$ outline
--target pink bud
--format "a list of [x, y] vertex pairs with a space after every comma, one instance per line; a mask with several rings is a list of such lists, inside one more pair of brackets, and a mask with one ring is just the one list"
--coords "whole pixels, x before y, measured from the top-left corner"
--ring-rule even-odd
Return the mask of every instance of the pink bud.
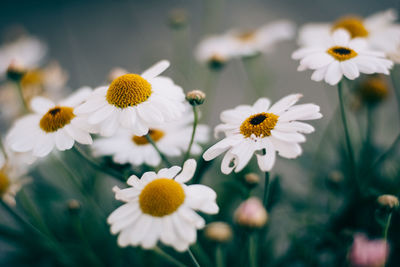
[[236, 223], [243, 226], [259, 228], [265, 225], [267, 221], [268, 217], [267, 213], [263, 205], [259, 199], [255, 197], [251, 197], [245, 201], [241, 203], [241, 204], [236, 210], [234, 216]]
[[380, 267], [384, 266], [387, 260], [389, 253], [389, 246], [385, 239], [379, 239], [371, 240], [367, 238], [364, 234], [355, 234], [353, 244], [349, 252], [349, 260], [352, 266], [361, 267]]

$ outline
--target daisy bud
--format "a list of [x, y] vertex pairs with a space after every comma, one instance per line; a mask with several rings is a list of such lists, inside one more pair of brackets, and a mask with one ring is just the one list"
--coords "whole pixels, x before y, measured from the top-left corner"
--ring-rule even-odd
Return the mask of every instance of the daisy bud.
[[255, 197], [252, 197], [241, 203], [239, 207], [236, 210], [234, 214], [234, 219], [237, 224], [248, 227], [253, 228], [260, 228], [264, 226], [267, 222], [268, 218], [268, 214], [263, 205], [259, 199]]
[[68, 201], [67, 206], [68, 210], [71, 214], [75, 214], [80, 211], [81, 205], [79, 201], [75, 199], [72, 199]]
[[363, 234], [356, 234], [354, 238], [353, 244], [350, 250], [348, 257], [351, 266], [362, 267], [373, 267], [384, 266], [387, 260], [389, 253], [389, 245], [384, 239], [370, 240]]
[[253, 186], [257, 185], [260, 181], [260, 178], [258, 174], [254, 173], [249, 173], [244, 176], [244, 177], [247, 184]]
[[21, 64], [14, 60], [14, 61], [11, 62], [7, 69], [7, 76], [10, 80], [19, 82], [22, 78], [26, 72], [26, 71], [25, 67]]
[[186, 95], [186, 100], [193, 106], [195, 106], [200, 105], [204, 103], [206, 97], [205, 93], [199, 90], [195, 90], [188, 92]]
[[383, 207], [387, 208], [391, 210], [391, 209], [395, 209], [399, 207], [399, 200], [396, 196], [387, 194], [386, 194], [378, 197], [377, 202]]
[[230, 241], [232, 238], [232, 229], [230, 225], [224, 222], [214, 222], [207, 225], [204, 233], [206, 237], [210, 240], [218, 242], [223, 243]]
[[369, 77], [362, 82], [359, 87], [359, 94], [361, 98], [361, 100], [367, 104], [376, 104], [380, 102], [381, 102], [387, 98], [389, 92], [389, 88], [387, 83], [383, 77], [379, 76], [372, 76], [374, 77]]
[[128, 74], [128, 71], [123, 68], [117, 67], [114, 68], [110, 71], [108, 76], [108, 80], [110, 83], [119, 77], [123, 75]]
[[187, 25], [187, 21], [188, 17], [187, 13], [185, 9], [181, 9], [177, 8], [172, 10], [169, 15], [169, 19], [168, 21], [171, 28], [175, 29], [179, 29], [184, 27]]

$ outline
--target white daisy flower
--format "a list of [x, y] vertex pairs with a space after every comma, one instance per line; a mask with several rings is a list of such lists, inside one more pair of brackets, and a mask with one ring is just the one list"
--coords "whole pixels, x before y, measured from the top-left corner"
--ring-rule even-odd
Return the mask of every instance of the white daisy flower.
[[37, 67], [44, 58], [47, 52], [47, 47], [42, 41], [35, 37], [23, 35], [16, 40], [10, 43], [5, 44], [0, 47], [0, 77], [4, 76], [10, 64], [14, 62], [22, 66], [27, 69]]
[[257, 29], [249, 31], [233, 30], [226, 34], [231, 38], [232, 42], [231, 55], [238, 57], [251, 56], [255, 55], [259, 53], [268, 53], [272, 51], [279, 42], [292, 39], [295, 33], [295, 27], [293, 23], [289, 21], [285, 20], [281, 20], [264, 25]]
[[71, 149], [76, 141], [82, 144], [92, 144], [92, 139], [89, 133], [96, 130], [87, 123], [87, 118], [79, 116], [75, 113], [75, 107], [83, 103], [91, 93], [91, 89], [86, 87], [71, 95], [71, 96], [57, 104], [46, 98], [42, 97], [35, 97], [31, 102], [31, 108], [36, 113], [27, 115], [16, 121], [14, 125], [9, 132], [6, 141], [14, 152], [30, 152], [33, 156], [40, 157], [44, 157], [50, 153], [54, 147], [61, 151]]
[[336, 85], [342, 79], [343, 75], [348, 79], [353, 80], [359, 77], [360, 73], [370, 74], [377, 73], [389, 74], [389, 69], [393, 67], [393, 62], [385, 58], [384, 53], [370, 50], [367, 46], [367, 42], [363, 39], [359, 38], [352, 39], [349, 33], [343, 29], [338, 29], [333, 32], [331, 39], [322, 44], [314, 46], [309, 46], [299, 49], [292, 54], [292, 59], [300, 60], [300, 64], [297, 70], [302, 71], [308, 69], [314, 70], [311, 79], [315, 81], [324, 81], [331, 85]]
[[208, 62], [206, 63], [220, 62], [224, 63], [232, 58], [250, 56], [260, 53], [264, 53], [271, 52], [278, 42], [293, 39], [295, 27], [292, 22], [284, 20], [267, 24], [257, 29], [249, 31], [231, 30], [221, 35], [214, 35], [207, 38], [202, 41], [197, 48], [195, 53], [197, 58], [200, 62]]
[[204, 219], [195, 212], [197, 210], [209, 214], [214, 214], [218, 213], [219, 209], [216, 203], [216, 193], [208, 186], [196, 184], [188, 186], [184, 184], [189, 181], [194, 175], [196, 167], [196, 163], [193, 159], [189, 159], [185, 163], [181, 172], [181, 167], [175, 166], [168, 169], [161, 169], [158, 173], [152, 172], [147, 172], [142, 175], [141, 179], [132, 175], [126, 183], [132, 187], [122, 189], [114, 188], [116, 199], [127, 203], [116, 209], [109, 217], [107, 221], [111, 226], [111, 232], [115, 234], [119, 233], [118, 240], [119, 246], [124, 247], [130, 245], [135, 246], [139, 245], [146, 249], [153, 248], [159, 240], [165, 244], [173, 247], [179, 251], [186, 251], [191, 244], [196, 242], [196, 230], [204, 227], [205, 223]]
[[285, 158], [295, 158], [301, 154], [302, 150], [299, 143], [306, 141], [305, 137], [302, 133], [311, 133], [315, 129], [310, 125], [296, 120], [312, 120], [321, 118], [320, 107], [314, 104], [309, 104], [293, 105], [303, 96], [300, 94], [293, 94], [286, 96], [270, 107], [270, 100], [266, 98], [260, 98], [253, 106], [245, 105], [241, 105], [233, 109], [227, 110], [221, 113], [220, 117], [223, 123], [219, 125], [215, 129], [216, 137], [219, 132], [225, 132], [225, 138], [211, 147], [203, 154], [203, 158], [207, 161], [211, 160], [223, 153], [226, 152], [221, 165], [221, 171], [225, 174], [229, 174], [234, 170], [239, 173], [248, 163], [254, 154], [256, 154], [259, 167], [264, 172], [271, 170], [275, 162], [276, 152], [281, 156]]
[[113, 81], [108, 87], [104, 86], [96, 89], [86, 102], [76, 109], [76, 114], [89, 114], [88, 123], [100, 126], [100, 134], [104, 136], [110, 136], [114, 134], [119, 127], [130, 129], [135, 135], [146, 135], [151, 125], [156, 125], [178, 119], [183, 113], [185, 109], [185, 96], [181, 87], [175, 84], [170, 78], [159, 76], [169, 65], [168, 61], [162, 60], [140, 75], [136, 74], [129, 74], [123, 75]]
[[[301, 46], [305, 46], [314, 45], [319, 42], [324, 42], [325, 40], [329, 40], [332, 31], [341, 28], [346, 29], [350, 34], [352, 38], [365, 38], [372, 49], [378, 50], [384, 52], [393, 60], [396, 58], [390, 56], [398, 53], [400, 45], [400, 24], [395, 23], [397, 19], [397, 13], [393, 8], [385, 11], [374, 14], [365, 18], [354, 16], [346, 16], [339, 19], [333, 23], [315, 23], [307, 24], [300, 28], [298, 41]], [[400, 61], [395, 61], [399, 63]]]
[[[158, 166], [161, 161], [161, 157], [154, 147], [150, 144], [145, 136], [138, 136], [131, 133], [131, 131], [124, 129], [120, 129], [114, 136], [106, 138], [102, 138], [95, 140], [92, 148], [95, 156], [112, 155], [115, 162], [121, 164], [129, 163], [135, 166], [145, 164], [152, 166]], [[186, 122], [178, 121], [150, 128], [149, 135], [156, 144], [160, 151], [167, 156], [172, 157], [176, 157], [181, 155], [187, 150], [191, 138], [192, 128], [191, 121]], [[191, 150], [192, 155], [200, 154], [202, 151], [200, 144], [204, 144], [208, 141], [209, 129], [207, 125], [198, 125]]]
[[7, 160], [4, 155], [0, 150], [0, 196], [4, 202], [11, 206], [16, 206], [15, 197], [19, 190], [26, 184], [32, 180], [24, 176], [27, 174], [28, 170], [27, 166], [20, 161], [19, 162], [20, 157], [12, 153], [7, 153]]

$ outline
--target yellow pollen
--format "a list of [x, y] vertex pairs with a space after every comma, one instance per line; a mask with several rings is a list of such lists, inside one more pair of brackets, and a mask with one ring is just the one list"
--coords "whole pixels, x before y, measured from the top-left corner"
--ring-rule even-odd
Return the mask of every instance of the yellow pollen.
[[339, 46], [334, 46], [327, 50], [327, 53], [334, 57], [336, 60], [341, 61], [349, 60], [350, 59], [357, 56], [358, 54], [353, 49], [345, 47]]
[[26, 72], [23, 76], [21, 80], [21, 86], [24, 88], [32, 86], [42, 86], [44, 81], [44, 75], [42, 71], [38, 70], [33, 70]]
[[139, 75], [135, 74], [126, 74], [121, 76], [116, 79], [111, 83], [107, 92], [106, 98], [109, 104], [113, 105], [120, 108], [126, 108], [130, 106], [135, 106], [147, 100], [150, 96], [152, 92], [151, 84], [146, 80]]
[[240, 131], [242, 135], [248, 138], [249, 137], [253, 134], [257, 137], [263, 137], [270, 136], [271, 134], [271, 130], [273, 130], [278, 120], [279, 116], [276, 115], [272, 113], [268, 113], [262, 112], [264, 113], [259, 113], [251, 116], [244, 121], [241, 125], [240, 127]]
[[337, 30], [335, 29], [343, 28], [347, 30], [351, 35], [352, 38], [361, 37], [367, 37], [369, 33], [368, 34], [368, 30], [364, 27], [363, 23], [362, 18], [355, 16], [345, 16], [347, 17], [343, 17], [336, 21], [332, 27], [332, 30]]
[[3, 172], [5, 171], [0, 169], [0, 196], [1, 196], [6, 193], [9, 187], [10, 183], [9, 179], [5, 172]]
[[[156, 142], [160, 140], [166, 134], [162, 131], [157, 129], [149, 129], [149, 131], [148, 133], [154, 142]], [[146, 136], [138, 136], [134, 135], [132, 138], [132, 140], [135, 144], [140, 145], [144, 145], [149, 144], [148, 140], [147, 140]]]
[[151, 182], [145, 186], [139, 196], [139, 204], [141, 209], [143, 213], [148, 214], [152, 216], [158, 217], [162, 217], [171, 214], [177, 210], [183, 203], [185, 199], [185, 195], [184, 191], [182, 187], [179, 183], [172, 179], [164, 178], [160, 178]]
[[242, 32], [236, 35], [239, 40], [243, 42], [249, 42], [254, 40], [256, 35], [256, 32], [253, 30], [249, 31]]
[[370, 103], [372, 104], [377, 103], [383, 100], [388, 96], [389, 92], [389, 87], [385, 80], [381, 77], [379, 76], [375, 76], [377, 77], [370, 77], [360, 84], [359, 88], [359, 92], [362, 98], [365, 102]]
[[56, 106], [48, 111], [41, 119], [40, 122], [40, 128], [46, 132], [48, 133], [57, 131], [59, 129], [70, 123], [70, 122], [75, 116], [73, 112], [73, 108], [69, 107], [64, 107]]

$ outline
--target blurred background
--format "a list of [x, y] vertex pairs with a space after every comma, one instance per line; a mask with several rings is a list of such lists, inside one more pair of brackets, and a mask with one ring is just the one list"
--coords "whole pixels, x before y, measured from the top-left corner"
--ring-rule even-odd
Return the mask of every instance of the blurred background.
[[[278, 1], [242, 0], [169, 1], [101, 0], [86, 1], [76, 0], [40, 0], [34, 1], [2, 0], [0, 11], [0, 36], [3, 44], [17, 31], [25, 31], [43, 40], [48, 46], [48, 60], [57, 60], [68, 75], [67, 88], [63, 92], [64, 96], [83, 86], [96, 87], [106, 83], [110, 71], [115, 67], [121, 67], [135, 73], [139, 73], [160, 59], [171, 60], [171, 67], [165, 72], [187, 91], [206, 88], [209, 73], [207, 67], [195, 62], [193, 54], [194, 48], [207, 34], [222, 33], [232, 28], [251, 29], [278, 19], [289, 19], [299, 26], [308, 22], [329, 22], [347, 14], [366, 16], [392, 7], [400, 12], [400, 0], [338, 0], [334, 1], [320, 0], [282, 0]], [[343, 202], [343, 198], [332, 192], [327, 195], [326, 190], [334, 190], [326, 183], [326, 177], [340, 167], [340, 157], [335, 144], [343, 142], [339, 121], [326, 131], [327, 126], [337, 107], [337, 92], [335, 87], [311, 81], [310, 73], [296, 72], [298, 62], [291, 59], [291, 53], [298, 47], [293, 40], [281, 43], [273, 53], [263, 55], [256, 75], [265, 75], [267, 82], [264, 95], [274, 101], [290, 93], [298, 92], [304, 94], [303, 103], [313, 102], [320, 105], [324, 119], [313, 122], [316, 130], [304, 145], [305, 155], [296, 161], [279, 158], [274, 170], [280, 188], [279, 203], [271, 212], [267, 240], [275, 242], [266, 255], [274, 259], [277, 266], [284, 266], [287, 258], [290, 266], [336, 266], [333, 245], [321, 251], [314, 247], [299, 256], [290, 249], [298, 249], [294, 242], [314, 242], [309, 225], [323, 225]], [[226, 66], [215, 81], [214, 92], [209, 96], [208, 117], [201, 121], [213, 127], [219, 122], [220, 111], [240, 105], [254, 103], [258, 96], [251, 92], [251, 84], [242, 61], [233, 61]], [[395, 97], [389, 97], [376, 114], [376, 146], [383, 148], [389, 146], [399, 131]], [[231, 177], [214, 177], [218, 170], [218, 163], [214, 163], [214, 170], [205, 175], [204, 182], [211, 185], [219, 194], [219, 201], [228, 200], [226, 196], [236, 191], [223, 190]], [[178, 29], [171, 27], [170, 19], [176, 10], [183, 10], [187, 16], [187, 26]], [[241, 200], [236, 200], [218, 216], [226, 219], [234, 208]], [[356, 114], [350, 120], [356, 132], [361, 129], [356, 118], [364, 116]], [[7, 245], [0, 248], [0, 258], [6, 258]], [[314, 165], [317, 151], [322, 151], [318, 166]], [[330, 208], [321, 212], [321, 205], [328, 202]], [[4, 133], [10, 124], [3, 122], [1, 129]], [[106, 202], [110, 200], [111, 192], [107, 192]], [[392, 225], [399, 225], [397, 216]], [[256, 194], [261, 195], [262, 189], [261, 185]], [[324, 139], [327, 132], [331, 139]], [[317, 175], [321, 180], [312, 179]], [[392, 182], [387, 187], [400, 182]]]

